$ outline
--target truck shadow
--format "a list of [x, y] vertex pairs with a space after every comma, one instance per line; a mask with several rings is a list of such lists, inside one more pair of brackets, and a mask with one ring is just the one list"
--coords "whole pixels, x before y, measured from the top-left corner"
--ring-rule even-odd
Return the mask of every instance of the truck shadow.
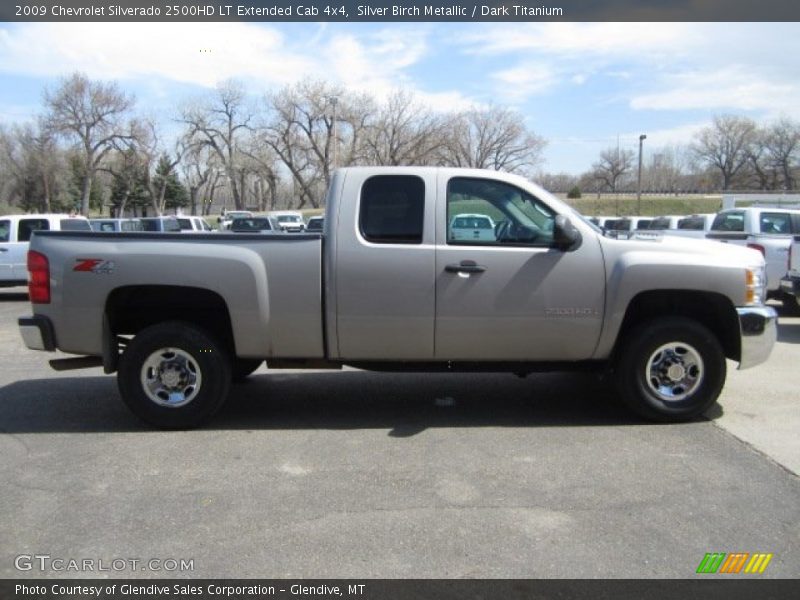
[[[504, 374], [384, 374], [355, 371], [294, 374], [284, 372], [254, 374], [245, 383], [234, 385], [224, 408], [204, 426], [205, 430], [386, 429], [390, 437], [409, 437], [430, 428], [451, 427], [533, 427], [639, 425], [643, 423], [616, 403], [608, 385], [592, 374], [537, 374], [524, 379]], [[114, 377], [88, 376], [19, 381], [0, 389], [0, 431], [7, 433], [87, 433], [133, 431], [156, 431], [139, 422], [120, 401]]]

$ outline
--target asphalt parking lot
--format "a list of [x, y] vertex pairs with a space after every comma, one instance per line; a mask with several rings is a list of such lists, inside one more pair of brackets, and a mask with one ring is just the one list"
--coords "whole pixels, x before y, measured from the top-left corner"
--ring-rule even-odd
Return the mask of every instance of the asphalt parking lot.
[[[188, 432], [156, 432], [144, 427], [121, 405], [114, 380], [97, 369], [58, 373], [47, 367], [46, 354], [25, 350], [17, 332], [16, 317], [30, 312], [25, 294], [0, 290], [0, 479], [0, 577], [240, 577], [457, 578], [692, 577], [706, 552], [763, 552], [775, 555], [762, 577], [800, 577], [800, 399], [796, 371], [800, 361], [800, 319], [782, 318], [779, 342], [769, 363], [751, 371], [730, 371], [725, 393], [706, 421], [677, 425], [653, 425], [640, 422], [618, 407], [608, 386], [590, 374], [549, 374], [520, 379], [510, 375], [388, 375], [356, 371], [299, 373], [258, 371], [248, 382], [235, 387], [224, 410], [204, 429]], [[193, 560], [191, 572], [124, 569], [110, 572], [19, 571], [14, 564], [17, 556], [34, 554], [66, 559]]]

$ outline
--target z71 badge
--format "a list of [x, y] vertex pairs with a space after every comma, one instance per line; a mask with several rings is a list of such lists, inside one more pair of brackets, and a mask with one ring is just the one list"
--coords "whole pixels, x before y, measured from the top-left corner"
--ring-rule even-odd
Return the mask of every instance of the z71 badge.
[[77, 264], [73, 267], [73, 271], [80, 272], [91, 272], [95, 274], [111, 274], [115, 267], [115, 262], [101, 259], [96, 259], [78, 258], [76, 260]]

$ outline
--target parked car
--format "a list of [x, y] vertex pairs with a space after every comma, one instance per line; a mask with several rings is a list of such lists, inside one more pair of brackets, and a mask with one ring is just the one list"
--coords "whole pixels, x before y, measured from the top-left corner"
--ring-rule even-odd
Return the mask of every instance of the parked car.
[[143, 231], [152, 232], [180, 232], [181, 228], [177, 219], [173, 216], [163, 216], [161, 217], [144, 217], [140, 219]]
[[93, 231], [104, 232], [115, 232], [144, 231], [141, 222], [138, 218], [94, 218], [88, 220]]
[[237, 233], [284, 233], [275, 217], [269, 216], [254, 216], [256, 217], [234, 218], [231, 225], [230, 231]]
[[451, 219], [449, 229], [448, 239], [452, 241], [478, 241], [482, 242], [487, 241], [492, 242], [496, 242], [495, 229], [495, 223], [490, 217], [482, 214], [458, 214]]
[[34, 232], [50, 230], [79, 231], [92, 231], [87, 219], [83, 217], [71, 216], [67, 214], [26, 214], [22, 215], [6, 215], [0, 216], [0, 287], [9, 287], [27, 284], [28, 272], [26, 266], [26, 256], [31, 238]]
[[667, 231], [676, 230], [679, 221], [685, 217], [678, 215], [668, 215], [664, 216], [659, 216], [652, 219], [647, 228], [649, 230]]
[[606, 224], [610, 221], [616, 220], [619, 217], [601, 216], [595, 216], [593, 217], [589, 217], [588, 220], [589, 221], [602, 229], [606, 229]]
[[269, 214], [274, 217], [275, 217], [283, 230], [287, 232], [292, 232], [296, 233], [304, 231], [305, 227], [305, 224], [301, 213], [296, 211], [276, 211]]
[[626, 232], [646, 230], [652, 221], [652, 218], [648, 217], [622, 217], [620, 218], [608, 218], [605, 223], [604, 229], [608, 231], [621, 231]]
[[[717, 214], [705, 238], [721, 242], [745, 246], [759, 251], [765, 257], [767, 273], [767, 297], [784, 300], [780, 282], [786, 273], [789, 250], [793, 235], [800, 235], [800, 210], [760, 207], [747, 207], [724, 210]], [[787, 304], [792, 305], [793, 298], [786, 298]]]
[[251, 211], [247, 211], [231, 210], [233, 211], [228, 211], [223, 215], [219, 219], [220, 230], [226, 230], [230, 229], [232, 221], [236, 218], [247, 218], [255, 216]]
[[196, 233], [209, 232], [213, 231], [213, 230], [206, 220], [198, 216], [179, 216], [176, 217], [180, 230], [184, 232]]
[[[27, 348], [80, 355], [50, 362], [59, 369], [102, 365], [106, 373], [116, 372], [121, 398], [136, 415], [159, 428], [196, 427], [223, 406], [233, 377], [245, 377], [266, 359], [268, 368], [358, 368], [388, 371], [506, 371], [522, 375], [543, 370], [594, 369], [608, 373], [619, 397], [635, 412], [651, 420], [678, 421], [699, 417], [717, 400], [726, 379], [726, 357], [746, 369], [767, 360], [777, 336], [776, 311], [764, 304], [764, 257], [754, 250], [692, 239], [616, 239], [602, 235], [566, 204], [523, 177], [498, 171], [421, 167], [352, 167], [335, 170], [327, 197], [326, 236], [263, 235], [261, 240], [234, 236], [122, 236], [112, 244], [98, 236], [43, 232], [33, 237], [28, 263], [33, 314], [18, 321]], [[504, 227], [494, 243], [448, 239], [449, 221], [436, 216], [490, 211], [502, 216]]]
[[787, 273], [781, 281], [780, 285], [783, 296], [783, 303], [784, 307], [789, 314], [796, 316], [800, 316], [800, 235], [796, 235], [790, 245]]
[[313, 216], [309, 218], [306, 224], [306, 231], [313, 232], [322, 232], [324, 229], [324, 216], [320, 215], [318, 216]]
[[706, 213], [704, 214], [697, 214], [686, 216], [678, 220], [676, 228], [667, 232], [671, 235], [685, 237], [692, 237], [700, 239], [705, 238], [706, 234], [710, 229], [716, 216], [716, 213]]

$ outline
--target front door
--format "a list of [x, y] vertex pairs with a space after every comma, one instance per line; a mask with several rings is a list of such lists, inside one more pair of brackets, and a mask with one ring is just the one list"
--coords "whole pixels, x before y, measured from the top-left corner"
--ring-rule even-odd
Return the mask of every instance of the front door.
[[436, 301], [435, 358], [442, 360], [467, 361], [542, 361], [590, 359], [600, 336], [603, 318], [605, 274], [598, 238], [587, 231], [577, 249], [563, 250], [555, 247], [553, 241], [554, 210], [531, 194], [511, 184], [491, 179], [456, 177], [438, 182], [440, 196], [447, 199], [440, 208], [436, 248]]

